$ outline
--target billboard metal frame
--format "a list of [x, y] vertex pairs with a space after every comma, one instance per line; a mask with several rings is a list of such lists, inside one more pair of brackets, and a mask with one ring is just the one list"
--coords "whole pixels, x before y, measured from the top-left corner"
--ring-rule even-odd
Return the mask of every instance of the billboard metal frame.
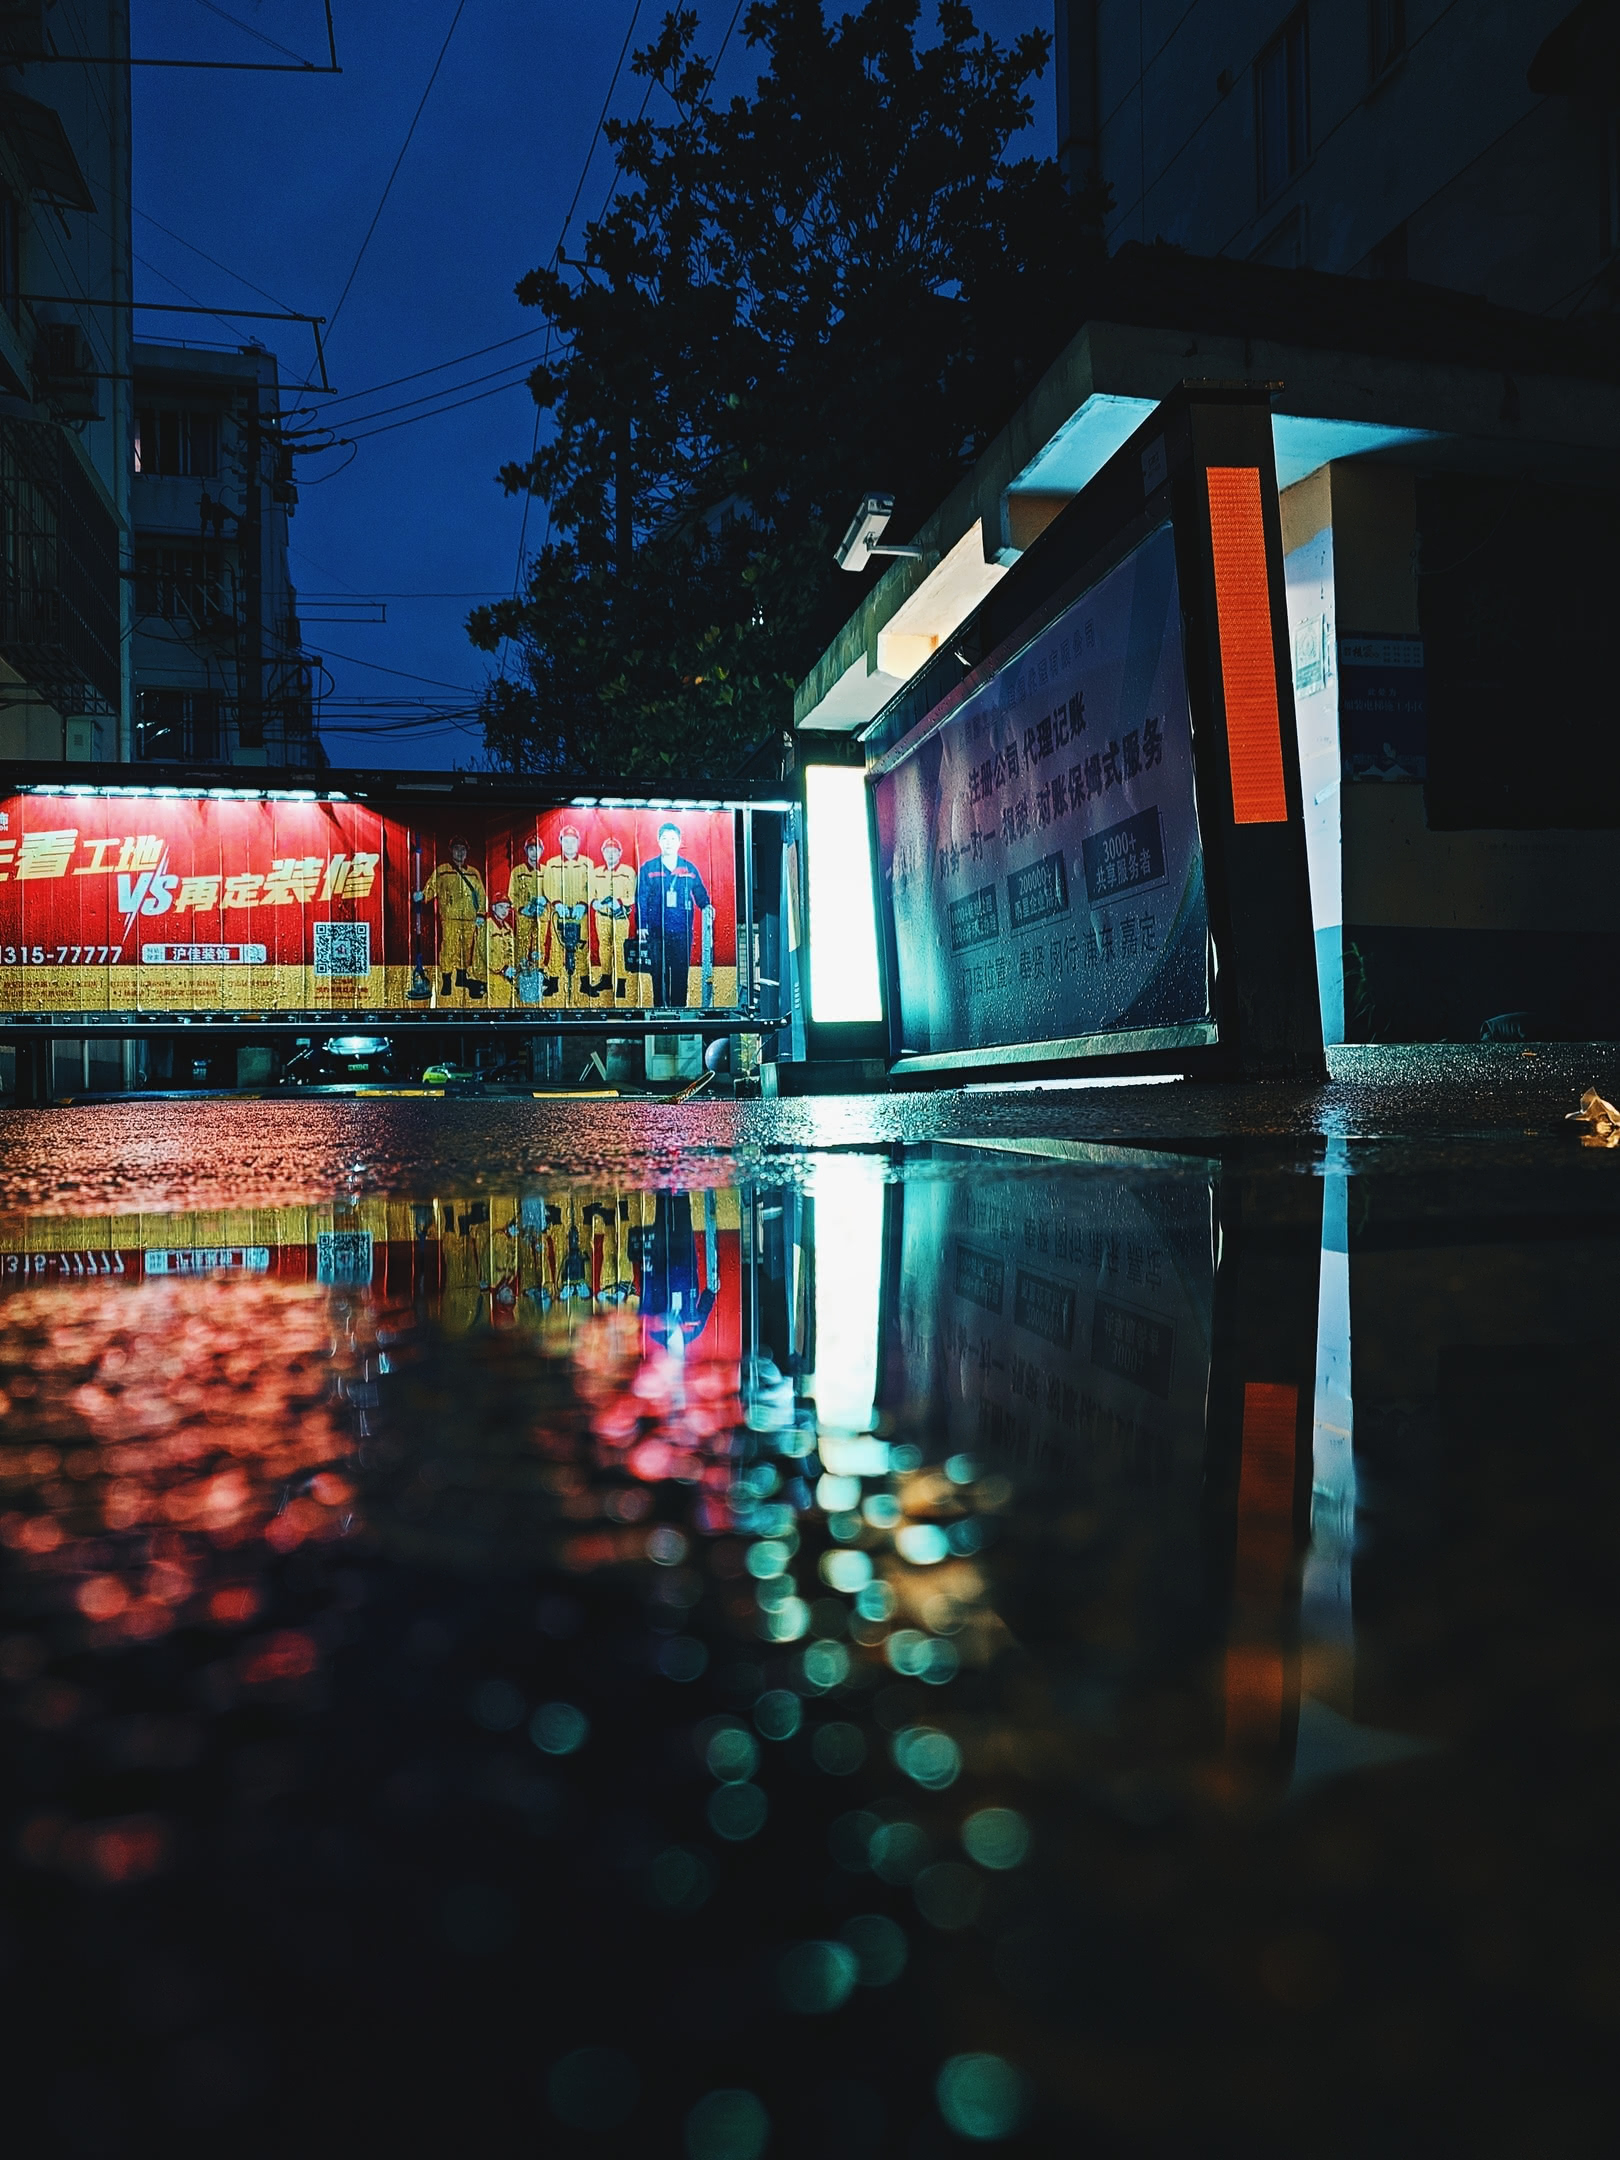
[[545, 813], [564, 809], [733, 813], [734, 821], [738, 1001], [726, 1006], [671, 1008], [435, 1007], [163, 1009], [26, 1011], [0, 1013], [0, 1037], [48, 1035], [95, 1037], [224, 1031], [260, 1035], [360, 1031], [423, 1034], [623, 1036], [771, 1031], [786, 1024], [784, 1015], [764, 1010], [754, 963], [756, 822], [759, 815], [792, 816], [797, 806], [780, 781], [729, 783], [724, 791], [700, 796], [670, 793], [633, 783], [590, 790], [501, 774], [338, 771], [296, 775], [301, 785], [276, 785], [273, 767], [259, 780], [246, 779], [253, 768], [184, 765], [152, 768], [150, 778], [128, 765], [16, 762], [0, 776], [0, 792], [51, 797], [76, 796], [165, 801], [355, 802], [405, 823], [432, 813], [515, 810]]
[[893, 910], [879, 907], [880, 941], [891, 1075], [935, 1082], [944, 1075], [1009, 1065], [1053, 1071], [1175, 1071], [1191, 1077], [1325, 1077], [1271, 422], [1272, 384], [1186, 382], [1159, 406], [862, 735], [870, 780], [928, 737], [1056, 618], [1168, 520], [1173, 529], [1193, 744], [1193, 785], [1201, 835], [1213, 962], [1213, 1021], [908, 1055], [902, 1045]]

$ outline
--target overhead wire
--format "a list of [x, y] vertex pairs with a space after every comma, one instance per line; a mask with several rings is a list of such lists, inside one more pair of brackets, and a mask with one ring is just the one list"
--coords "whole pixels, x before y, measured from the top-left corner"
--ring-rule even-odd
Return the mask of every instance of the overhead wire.
[[[291, 313], [297, 312], [278, 296], [257, 285], [227, 264], [209, 254], [162, 223], [136, 204], [134, 213], [172, 240], [214, 267], [221, 270], [251, 291]], [[165, 275], [160, 270], [154, 274]], [[154, 268], [149, 264], [143, 264], [148, 268]]]
[[309, 65], [304, 56], [280, 44], [258, 29], [229, 13], [214, 0], [197, 0], [198, 5], [284, 57], [305, 66]]
[[328, 321], [327, 334], [329, 339], [358, 273], [439, 74], [468, 0], [457, 0], [457, 5], [434, 65], [405, 135], [376, 208], [339, 297]]

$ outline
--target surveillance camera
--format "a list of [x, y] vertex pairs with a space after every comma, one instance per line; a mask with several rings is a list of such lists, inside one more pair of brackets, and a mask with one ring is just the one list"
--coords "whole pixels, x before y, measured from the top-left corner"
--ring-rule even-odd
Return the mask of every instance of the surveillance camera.
[[863, 499], [836, 553], [839, 568], [858, 573], [865, 569], [894, 511], [895, 497], [886, 493], [868, 493]]

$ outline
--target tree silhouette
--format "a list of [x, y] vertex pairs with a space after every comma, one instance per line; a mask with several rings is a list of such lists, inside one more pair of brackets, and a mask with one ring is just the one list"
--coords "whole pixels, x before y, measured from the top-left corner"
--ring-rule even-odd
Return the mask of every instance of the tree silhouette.
[[528, 564], [522, 597], [475, 611], [469, 632], [487, 651], [513, 639], [521, 669], [491, 689], [484, 716], [488, 747], [503, 765], [562, 774], [718, 778], [757, 756], [774, 764], [798, 681], [861, 591], [832, 564], [831, 549], [861, 491], [884, 486], [898, 495], [896, 531], [922, 518], [961, 475], [1077, 321], [1084, 278], [1100, 251], [1098, 201], [1067, 195], [1054, 162], [1006, 155], [1029, 116], [1050, 40], [1036, 29], [1003, 46], [979, 30], [963, 0], [941, 0], [933, 41], [919, 42], [919, 0], [875, 0], [829, 24], [817, 0], [753, 0], [742, 27], [763, 62], [753, 93], [717, 105], [691, 10], [675, 9], [634, 62], [658, 108], [608, 128], [623, 182], [606, 215], [586, 228], [581, 255], [527, 273], [516, 290], [553, 328], [552, 356], [529, 380], [551, 430], [531, 461], [502, 469], [501, 484], [549, 504], [552, 534]]

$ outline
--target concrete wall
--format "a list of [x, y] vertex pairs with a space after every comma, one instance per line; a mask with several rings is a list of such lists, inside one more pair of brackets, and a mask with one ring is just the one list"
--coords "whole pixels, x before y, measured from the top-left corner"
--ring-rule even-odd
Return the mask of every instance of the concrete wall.
[[[1230, 0], [1189, 9], [1182, 0], [1057, 0], [1067, 87], [1059, 87], [1060, 114], [1073, 138], [1096, 134], [1100, 170], [1114, 197], [1106, 228], [1110, 245], [1161, 238], [1196, 253], [1233, 255], [1336, 271], [1383, 270], [1457, 288], [1530, 310], [1562, 312], [1588, 297], [1619, 236], [1605, 230], [1605, 130], [1613, 124], [1598, 102], [1532, 94], [1525, 73], [1540, 44], [1571, 9], [1568, 0], [1404, 0], [1405, 49], [1374, 78], [1367, 0]], [[1256, 137], [1256, 60], [1294, 13], [1305, 18], [1309, 115], [1306, 154], [1289, 181], [1262, 200]]]
[[[18, 205], [20, 228], [19, 293], [15, 315], [0, 305], [0, 417], [54, 429], [117, 536], [104, 601], [117, 613], [119, 672], [116, 712], [95, 709], [97, 701], [17, 695], [18, 668], [0, 665], [0, 755], [116, 759], [128, 755], [128, 542], [131, 313], [130, 78], [127, 67], [63, 63], [0, 65], [0, 90], [50, 108], [58, 117], [94, 208], [51, 201], [19, 140], [0, 126], [0, 182]], [[44, 14], [51, 49], [100, 57], [128, 53], [128, 0], [57, 0]], [[50, 325], [76, 327], [89, 365], [75, 411], [48, 394], [39, 369], [42, 336]], [[8, 49], [26, 51], [31, 32], [26, 11], [20, 9]]]
[[[1453, 643], [1426, 597], [1419, 505], [1438, 484], [1393, 467], [1338, 462], [1282, 493], [1285, 560], [1324, 1034], [1329, 1041], [1477, 1040], [1487, 1021], [1512, 1013], [1526, 1037], [1604, 1038], [1620, 1034], [1620, 936], [1612, 919], [1620, 836], [1602, 803], [1600, 773], [1582, 779], [1579, 757], [1562, 760], [1558, 670], [1572, 650], [1553, 617], [1535, 614], [1544, 649], [1541, 699], [1525, 700], [1520, 738], [1562, 767], [1556, 792], [1519, 810], [1516, 822], [1457, 824], [1444, 808], [1458, 796], [1457, 775], [1436, 769], [1430, 730], [1412, 726], [1376, 775], [1354, 771], [1345, 719], [1346, 663], [1370, 643], [1421, 651], [1423, 698], [1455, 712], [1448, 758], [1489, 767], [1500, 753], [1485, 703], [1472, 721]], [[1503, 485], [1496, 514], [1479, 517], [1483, 548], [1493, 532], [1526, 585], [1546, 571], [1547, 527], [1511, 523], [1519, 491]], [[1590, 504], [1572, 493], [1565, 501], [1564, 529], [1585, 547]]]

